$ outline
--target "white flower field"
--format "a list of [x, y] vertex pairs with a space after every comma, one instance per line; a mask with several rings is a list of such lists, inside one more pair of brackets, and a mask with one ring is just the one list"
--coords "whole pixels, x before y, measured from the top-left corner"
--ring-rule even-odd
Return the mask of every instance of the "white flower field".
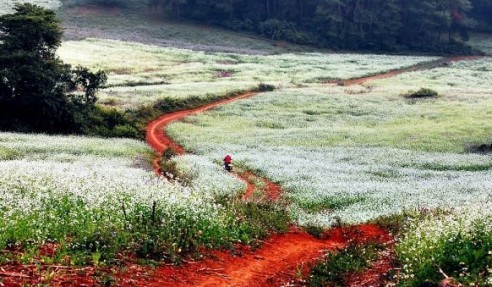
[[329, 80], [347, 79], [379, 73], [437, 59], [436, 57], [402, 56], [350, 54], [333, 54], [307, 53], [268, 55], [250, 55], [227, 53], [210, 53], [183, 49], [169, 48], [110, 40], [88, 39], [81, 41], [65, 41], [57, 53], [64, 61], [73, 65], [82, 65], [95, 70], [102, 69], [109, 73], [108, 87], [102, 90], [99, 95], [102, 104], [124, 108], [135, 108], [141, 105], [152, 103], [164, 97], [175, 98], [183, 98], [195, 96], [211, 98], [234, 92], [247, 90], [261, 83], [273, 84], [280, 87], [288, 87], [323, 82]]
[[[258, 87], [275, 87], [276, 91], [263, 93], [174, 122], [165, 131], [191, 154], [172, 157], [178, 178], [157, 177], [152, 170], [151, 162], [155, 154], [144, 141], [128, 139], [107, 139], [78, 136], [56, 136], [0, 132], [0, 251], [22, 246], [24, 252], [38, 255], [40, 246], [54, 241], [62, 247], [57, 263], [68, 253], [74, 264], [94, 263], [94, 253], [109, 262], [120, 252], [131, 250], [145, 258], [174, 261], [183, 253], [252, 241], [264, 237], [270, 230], [283, 230], [260, 220], [277, 219], [273, 214], [302, 226], [328, 229], [339, 223], [353, 225], [401, 218], [402, 229], [397, 239], [396, 254], [401, 263], [402, 286], [414, 286], [430, 277], [425, 271], [439, 265], [456, 266], [454, 275], [471, 284], [492, 286], [492, 83], [492, 59], [487, 58], [451, 63], [432, 69], [404, 73], [394, 77], [368, 81], [360, 85], [342, 86], [333, 82], [373, 75], [432, 61], [439, 57], [311, 52], [256, 55], [205, 52], [91, 38], [78, 41], [64, 41], [57, 54], [68, 64], [85, 66], [94, 71], [101, 69], [108, 73], [108, 83], [98, 93], [99, 104], [116, 108], [121, 114], [142, 111], [163, 99], [172, 99], [174, 103], [193, 98], [209, 102], [228, 95], [251, 91]], [[259, 208], [241, 200], [247, 184], [222, 169], [221, 160], [225, 154], [232, 154], [234, 167], [259, 174], [280, 185], [284, 201]], [[9, 13], [15, 3], [32, 2], [53, 9], [59, 8], [62, 2], [53, 0], [35, 1], [8, 0], [0, 2], [0, 14]], [[403, 95], [421, 88], [431, 88], [440, 94], [434, 98], [410, 99]], [[0, 256], [0, 264], [10, 262], [8, 256]], [[489, 42], [484, 40], [477, 44], [488, 47]], [[251, 224], [249, 218], [261, 219]]]
[[[453, 207], [486, 200], [492, 187], [492, 181], [487, 180], [492, 174], [492, 155], [459, 154], [447, 152], [462, 149], [468, 138], [455, 137], [454, 145], [445, 138], [436, 137], [433, 130], [416, 130], [415, 135], [425, 142], [428, 138], [435, 149], [443, 152], [418, 150], [418, 145], [405, 146], [409, 149], [400, 149], [392, 147], [395, 142], [410, 138], [413, 134], [408, 134], [404, 139], [396, 129], [384, 130], [385, 123], [414, 117], [414, 106], [395, 99], [381, 97], [366, 99], [361, 96], [342, 96], [321, 94], [319, 89], [308, 92], [294, 89], [271, 93], [220, 108], [213, 112], [192, 117], [182, 122], [172, 124], [168, 131], [185, 146], [212, 159], [220, 158], [221, 154], [232, 153], [241, 164], [263, 173], [283, 186], [294, 203], [293, 210], [301, 224], [316, 224], [328, 227], [336, 217], [347, 223], [362, 223], [375, 218], [414, 209]], [[489, 125], [472, 128], [471, 135], [492, 129]], [[462, 118], [456, 115], [453, 122], [459, 122]], [[412, 111], [405, 111], [405, 105], [409, 106]], [[428, 108], [422, 107], [421, 112], [425, 113]], [[350, 111], [343, 108], [351, 107]]]
[[[336, 222], [355, 224], [396, 216], [407, 218], [397, 245], [398, 259], [402, 261], [401, 286], [416, 286], [430, 277], [437, 264], [444, 266], [463, 282], [483, 286], [492, 283], [492, 269], [484, 267], [491, 258], [492, 250], [490, 216], [492, 197], [492, 153], [473, 153], [473, 146], [492, 143], [490, 117], [492, 88], [486, 79], [492, 63], [489, 58], [475, 61], [453, 63], [450, 67], [410, 73], [366, 83], [361, 87], [342, 87], [330, 86], [314, 88], [286, 89], [261, 95], [174, 123], [167, 130], [181, 145], [213, 160], [225, 153], [231, 153], [240, 165], [256, 171], [281, 184], [291, 205], [290, 212], [300, 225], [329, 227]], [[405, 92], [429, 86], [439, 91], [440, 97], [432, 99], [410, 100], [400, 95]]]
[[[17, 242], [31, 241], [37, 244], [47, 241], [66, 242], [67, 238], [74, 238], [67, 248], [76, 248], [78, 244], [93, 243], [99, 249], [118, 247], [112, 242], [113, 232], [120, 233], [139, 217], [143, 217], [155, 204], [160, 218], [170, 234], [181, 228], [197, 228], [207, 235], [207, 227], [215, 232], [224, 226], [228, 218], [222, 206], [215, 204], [214, 198], [218, 195], [239, 193], [245, 188], [243, 183], [221, 171], [219, 167], [212, 165], [204, 165], [202, 158], [188, 156], [181, 158], [178, 165], [190, 169], [191, 181], [187, 186], [157, 178], [149, 168], [149, 159], [142, 157], [150, 152], [144, 143], [133, 140], [105, 139], [0, 133], [0, 199], [0, 215], [3, 220], [0, 223], [0, 244], [1, 248]], [[94, 234], [100, 234], [100, 239], [88, 237]], [[211, 178], [215, 184], [209, 184]]]

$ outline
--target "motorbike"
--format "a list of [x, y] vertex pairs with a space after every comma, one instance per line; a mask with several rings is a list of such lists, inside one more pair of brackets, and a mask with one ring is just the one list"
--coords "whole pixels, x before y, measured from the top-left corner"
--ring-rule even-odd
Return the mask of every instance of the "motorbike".
[[232, 170], [232, 164], [228, 163], [230, 164], [227, 163], [224, 163], [224, 169], [229, 172], [233, 171]]

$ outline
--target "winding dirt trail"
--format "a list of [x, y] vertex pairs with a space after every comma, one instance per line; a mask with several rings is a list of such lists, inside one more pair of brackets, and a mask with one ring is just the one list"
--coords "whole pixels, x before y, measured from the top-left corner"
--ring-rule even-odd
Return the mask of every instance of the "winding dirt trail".
[[233, 253], [225, 251], [214, 251], [208, 254], [205, 259], [197, 262], [187, 263], [180, 267], [168, 266], [157, 268], [153, 274], [145, 280], [135, 281], [128, 281], [139, 286], [170, 286], [183, 287], [187, 286], [208, 287], [226, 286], [245, 287], [274, 287], [297, 283], [305, 276], [316, 261], [321, 258], [327, 250], [335, 250], [343, 247], [353, 240], [362, 242], [373, 241], [384, 243], [391, 241], [392, 237], [386, 231], [375, 225], [366, 225], [349, 228], [337, 228], [330, 231], [323, 237], [327, 239], [318, 239], [292, 227], [288, 233], [273, 235], [263, 242], [262, 247], [256, 250], [246, 246], [239, 246]]
[[[354, 240], [362, 242], [375, 241], [384, 243], [392, 240], [391, 235], [386, 231], [375, 225], [362, 225], [348, 228], [336, 228], [325, 234], [324, 239], [318, 239], [292, 226], [287, 233], [272, 235], [263, 242], [261, 248], [254, 250], [250, 247], [244, 246], [238, 246], [235, 253], [220, 251], [209, 251], [204, 260], [186, 264], [180, 267], [172, 266], [157, 268], [151, 277], [137, 281], [131, 280], [132, 284], [151, 286], [232, 286], [280, 286], [292, 281], [300, 280], [313, 264], [322, 257], [326, 251], [342, 248]], [[146, 139], [159, 155], [168, 147], [172, 148], [179, 154], [184, 154], [185, 150], [171, 139], [164, 131], [166, 125], [192, 114], [202, 112], [228, 103], [253, 96], [256, 93], [247, 93], [242, 95], [203, 106], [195, 109], [176, 112], [164, 115], [148, 124]], [[248, 187], [243, 199], [247, 200], [253, 194], [254, 186], [248, 178], [254, 177], [263, 181], [266, 187], [266, 197], [272, 201], [278, 200], [281, 195], [280, 186], [247, 171], [240, 177], [247, 183]], [[159, 173], [158, 157], [154, 161], [154, 172]]]
[[[376, 242], [390, 246], [381, 257], [371, 268], [360, 274], [354, 274], [348, 278], [348, 286], [380, 286], [384, 284], [383, 274], [391, 270], [394, 256], [394, 238], [388, 231], [376, 225], [368, 224], [344, 228], [335, 228], [327, 232], [322, 239], [318, 239], [295, 227], [291, 227], [287, 233], [273, 235], [266, 239], [260, 248], [255, 250], [247, 246], [238, 246], [235, 253], [223, 251], [210, 251], [203, 260], [196, 262], [190, 262], [181, 267], [171, 266], [157, 268], [152, 276], [145, 279], [131, 280], [133, 286], [183, 286], [216, 287], [221, 286], [254, 287], [283, 286], [297, 282], [299, 287], [303, 285], [298, 281], [308, 274], [309, 270], [327, 251], [340, 249], [355, 241], [361, 243]], [[160, 156], [167, 147], [172, 148], [177, 154], [184, 154], [185, 150], [163, 132], [168, 124], [188, 116], [239, 100], [254, 96], [256, 93], [251, 92], [239, 96], [209, 104], [195, 109], [166, 114], [148, 124], [146, 140]], [[430, 69], [458, 61], [467, 61], [480, 59], [476, 56], [443, 58], [406, 68], [391, 71], [371, 76], [353, 79], [335, 83], [346, 86], [359, 85], [372, 80], [392, 77], [406, 72]], [[239, 177], [247, 183], [247, 189], [242, 198], [247, 201], [252, 195], [255, 187], [251, 182], [252, 177], [265, 183], [265, 197], [271, 201], [277, 201], [281, 196], [281, 190], [280, 186], [247, 171]], [[159, 157], [153, 163], [155, 173], [160, 174]]]

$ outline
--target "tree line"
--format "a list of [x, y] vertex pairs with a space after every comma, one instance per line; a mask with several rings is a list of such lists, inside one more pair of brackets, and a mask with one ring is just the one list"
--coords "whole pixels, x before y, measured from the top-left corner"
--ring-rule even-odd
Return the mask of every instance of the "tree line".
[[234, 30], [258, 33], [274, 40], [283, 40], [300, 44], [306, 44], [330, 48], [393, 51], [397, 52], [407, 50], [464, 53], [471, 52], [462, 42], [468, 40], [468, 33], [473, 30], [492, 31], [492, 0], [420, 0], [416, 1], [400, 0], [228, 0], [148, 0], [148, 5], [155, 11], [163, 11], [166, 16], [226, 27]]

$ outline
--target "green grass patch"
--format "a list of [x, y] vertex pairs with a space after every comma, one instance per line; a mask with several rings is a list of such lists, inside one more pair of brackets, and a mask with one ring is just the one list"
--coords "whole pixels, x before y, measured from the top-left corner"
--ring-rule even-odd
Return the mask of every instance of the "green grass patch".
[[420, 168], [432, 170], [437, 171], [465, 171], [474, 172], [487, 171], [492, 170], [492, 163], [482, 164], [476, 164], [460, 165], [462, 164], [454, 165], [447, 165], [438, 163], [435, 163], [431, 164], [425, 164], [419, 167]]
[[[21, 157], [21, 153], [13, 149], [5, 147], [0, 146], [0, 160], [13, 160], [18, 158]], [[1, 146], [1, 141], [0, 144]]]
[[377, 244], [371, 243], [366, 245], [352, 244], [338, 252], [328, 253], [323, 260], [313, 268], [307, 280], [307, 285], [311, 287], [340, 286], [346, 286], [346, 277], [350, 274], [359, 272], [370, 266], [371, 262], [378, 258], [378, 253], [383, 247]]

